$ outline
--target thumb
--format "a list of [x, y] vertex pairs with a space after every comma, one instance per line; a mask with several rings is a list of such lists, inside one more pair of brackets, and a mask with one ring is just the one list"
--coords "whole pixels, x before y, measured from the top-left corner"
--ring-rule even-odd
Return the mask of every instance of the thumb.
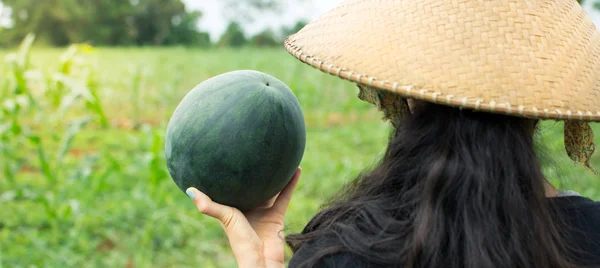
[[195, 188], [190, 188], [186, 190], [186, 194], [193, 200], [199, 212], [219, 220], [225, 229], [230, 229], [236, 227], [235, 224], [240, 222], [240, 218], [245, 218], [245, 216], [237, 209], [228, 206], [222, 205], [212, 201], [211, 198], [206, 195]]
[[263, 246], [262, 242], [242, 212], [235, 208], [219, 204], [213, 201], [205, 194], [194, 188], [187, 188], [186, 193], [194, 202], [199, 212], [217, 219], [221, 224], [224, 229], [229, 240], [232, 251], [238, 262], [239, 267], [264, 267], [264, 259]]

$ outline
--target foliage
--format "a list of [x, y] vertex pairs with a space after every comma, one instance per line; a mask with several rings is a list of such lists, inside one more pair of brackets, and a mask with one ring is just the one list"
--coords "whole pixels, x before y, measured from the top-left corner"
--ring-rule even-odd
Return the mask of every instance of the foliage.
[[283, 40], [286, 37], [297, 32], [307, 25], [307, 21], [301, 20], [291, 26], [283, 26], [278, 33], [268, 28], [254, 35], [248, 40], [244, 31], [244, 30], [238, 22], [234, 21], [231, 22], [217, 43], [217, 47], [231, 47], [238, 48], [243, 46], [266, 47], [273, 47], [282, 46]]
[[[198, 11], [187, 11], [181, 0], [144, 0], [126, 1], [104, 0], [51, 0], [39, 2], [34, 0], [1, 0], [2, 3], [12, 9], [11, 18], [14, 23], [14, 27], [0, 30], [0, 46], [13, 46], [30, 33], [36, 34], [39, 43], [55, 46], [65, 46], [72, 43], [87, 43], [99, 46], [146, 46], [181, 45], [200, 47], [208, 47], [212, 45], [209, 34], [198, 30], [198, 24], [203, 14]], [[224, 2], [227, 10], [237, 10], [235, 17], [221, 37], [218, 43], [219, 46], [241, 47], [247, 45], [270, 47], [282, 44], [282, 38], [301, 29], [307, 22], [301, 21], [289, 28], [285, 27], [278, 32], [267, 29], [249, 38], [245, 34], [239, 22], [249, 21], [244, 15], [252, 16], [269, 12], [274, 15], [283, 9], [283, 3], [279, 1], [265, 0], [255, 0], [233, 1], [229, 0]]]
[[181, 15], [175, 18], [173, 24], [170, 35], [164, 40], [164, 44], [169, 45], [176, 45], [180, 44], [189, 45], [194, 45], [197, 47], [207, 47], [212, 46], [209, 33], [205, 32], [197, 32], [197, 23], [201, 17], [202, 13], [195, 11]]
[[251, 38], [250, 43], [252, 45], [258, 47], [273, 47], [280, 46], [282, 42], [279, 39], [271, 29], [267, 29], [257, 34]]
[[227, 46], [237, 48], [244, 46], [247, 42], [244, 32], [240, 24], [234, 21], [230, 22], [230, 23], [218, 42], [216, 46], [223, 47]]
[[3, 3], [13, 9], [12, 16], [14, 27], [2, 33], [3, 38], [14, 41], [19, 40], [29, 33], [35, 33], [51, 45], [63, 46], [72, 43], [90, 42], [99, 45], [146, 45], [197, 44], [206, 45], [206, 33], [199, 33], [196, 28], [197, 21], [201, 18], [201, 13], [186, 11], [185, 6], [181, 0], [146, 0], [126, 1], [104, 0], [2, 0]]
[[[74, 45], [61, 55], [55, 70], [46, 76], [32, 68], [30, 49], [35, 38], [29, 34], [16, 53], [11, 53], [6, 56], [6, 70], [10, 74], [0, 90], [2, 109], [0, 113], [0, 130], [0, 155], [3, 159], [1, 169], [5, 180], [1, 185], [4, 199], [39, 203], [50, 235], [55, 236], [60, 234], [60, 226], [73, 216], [73, 204], [55, 195], [59, 190], [59, 186], [66, 184], [64, 168], [67, 164], [67, 154], [70, 150], [77, 135], [95, 118], [99, 126], [107, 127], [108, 123], [101, 102], [96, 93], [97, 85], [94, 74], [96, 70], [93, 65], [83, 62], [82, 51], [91, 51], [87, 46]], [[46, 191], [32, 193], [21, 187], [23, 170], [34, 170], [39, 174], [38, 181], [45, 186]], [[73, 110], [79, 110], [85, 113], [81, 116], [72, 116], [67, 120], [63, 116]], [[44, 135], [42, 129], [54, 131], [49, 135]]]

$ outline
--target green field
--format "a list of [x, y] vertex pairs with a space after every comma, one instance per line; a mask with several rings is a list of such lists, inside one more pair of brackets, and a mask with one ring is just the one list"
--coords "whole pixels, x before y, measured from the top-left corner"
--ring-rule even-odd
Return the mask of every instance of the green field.
[[[283, 50], [242, 49], [238, 50], [201, 50], [176, 48], [128, 49], [99, 49], [60, 61], [66, 49], [33, 49], [29, 54], [30, 66], [23, 70], [23, 64], [7, 61], [1, 65], [0, 103], [3, 110], [0, 114], [0, 177], [0, 267], [236, 267], [223, 233], [216, 221], [199, 214], [192, 203], [171, 180], [166, 170], [163, 153], [164, 132], [171, 113], [185, 94], [203, 80], [231, 70], [254, 69], [268, 73], [287, 83], [297, 95], [305, 113], [307, 128], [307, 148], [302, 164], [303, 176], [291, 204], [286, 220], [289, 231], [299, 231], [329, 196], [364, 169], [373, 165], [384, 149], [389, 128], [376, 109], [358, 99], [356, 86], [320, 72], [300, 63]], [[600, 178], [570, 162], [564, 152], [561, 123], [549, 122], [543, 125], [541, 141], [556, 163], [546, 165], [545, 174], [564, 188], [571, 189], [600, 200]], [[593, 159], [594, 166], [600, 168], [600, 152]], [[0, 51], [2, 58], [15, 51]], [[596, 132], [600, 136], [600, 126], [594, 125]], [[15, 96], [15, 88], [23, 94]]]

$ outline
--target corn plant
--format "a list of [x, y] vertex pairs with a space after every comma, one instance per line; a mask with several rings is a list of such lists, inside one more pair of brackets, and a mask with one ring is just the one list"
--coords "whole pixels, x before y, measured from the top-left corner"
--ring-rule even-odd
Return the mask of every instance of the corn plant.
[[[53, 104], [59, 104], [59, 119], [75, 104], [81, 99], [88, 111], [96, 117], [98, 123], [105, 128], [109, 127], [109, 121], [104, 111], [98, 92], [100, 88], [97, 78], [97, 68], [80, 57], [77, 56], [81, 53], [88, 53], [94, 50], [89, 45], [71, 45], [67, 51], [61, 56], [58, 71], [53, 74], [49, 86], [53, 102]], [[73, 66], [77, 66], [80, 72], [80, 76], [75, 76], [72, 72]]]
[[[74, 60], [77, 53], [77, 46], [71, 45], [67, 50], [67, 51], [60, 56], [58, 69], [56, 74], [60, 74], [66, 76], [70, 75]], [[58, 107], [60, 105], [62, 98], [66, 91], [64, 83], [60, 80], [56, 81], [57, 80], [50, 79], [48, 82], [50, 86], [47, 91], [49, 99], [54, 107]]]
[[25, 73], [29, 66], [29, 55], [31, 47], [35, 39], [35, 35], [29, 33], [26, 37], [21, 44], [17, 53], [12, 53], [7, 56], [7, 60], [9, 64], [12, 68], [12, 73], [15, 80], [14, 94], [18, 95], [21, 94], [26, 94], [31, 97], [30, 93], [27, 86], [27, 80], [25, 77]]
[[3, 172], [8, 182], [14, 183], [18, 171], [23, 163], [22, 156], [19, 155], [19, 150], [25, 141], [21, 135], [29, 130], [21, 123], [23, 113], [27, 112], [30, 105], [35, 103], [34, 97], [29, 89], [26, 74], [29, 67], [29, 57], [30, 49], [35, 38], [33, 35], [28, 35], [19, 47], [17, 53], [11, 53], [6, 56], [6, 64], [9, 68], [10, 73], [7, 80], [4, 81], [2, 89], [2, 98], [0, 113], [0, 138], [2, 142], [0, 145], [0, 151], [5, 161], [3, 161]]
[[[110, 127], [98, 95], [99, 85], [96, 79], [96, 70], [94, 65], [85, 62], [78, 54], [90, 48], [80, 45], [71, 45], [59, 59], [57, 71], [49, 75], [33, 70], [30, 61], [30, 49], [35, 39], [34, 35], [28, 35], [19, 48], [18, 52], [9, 54], [6, 59], [9, 74], [1, 83], [0, 94], [0, 150], [2, 174], [11, 185], [15, 184], [20, 171], [24, 166], [39, 171], [39, 175], [46, 180], [48, 192], [30, 197], [44, 207], [48, 218], [52, 221], [52, 226], [57, 227], [58, 221], [72, 214], [71, 203], [65, 203], [62, 197], [57, 195], [65, 173], [65, 159], [72, 146], [75, 137], [95, 118], [102, 127]], [[65, 122], [64, 117], [67, 111], [76, 106], [82, 106], [86, 114], [81, 117]], [[46, 93], [40, 95], [33, 88], [36, 72], [38, 80], [46, 83]], [[75, 66], [78, 72], [74, 72]]]

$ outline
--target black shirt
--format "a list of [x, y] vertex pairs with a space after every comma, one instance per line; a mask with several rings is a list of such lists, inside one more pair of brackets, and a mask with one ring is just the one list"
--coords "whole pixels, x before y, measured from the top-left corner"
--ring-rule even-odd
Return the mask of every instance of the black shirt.
[[[584, 261], [583, 265], [590, 265], [593, 267], [600, 266], [600, 202], [595, 202], [588, 198], [577, 196], [569, 196], [567, 197], [558, 197], [550, 199], [560, 208], [567, 223], [574, 228], [571, 234], [573, 241], [576, 241], [578, 247], [584, 250], [574, 257]], [[339, 267], [347, 268], [354, 267], [358, 268], [365, 267], [382, 267], [372, 263], [367, 260], [359, 256], [345, 252], [328, 255], [320, 260], [318, 264], [313, 267], [332, 268]], [[289, 267], [298, 267], [301, 263], [315, 254], [325, 246], [331, 243], [333, 238], [317, 238], [304, 244], [294, 255], [290, 261]]]

